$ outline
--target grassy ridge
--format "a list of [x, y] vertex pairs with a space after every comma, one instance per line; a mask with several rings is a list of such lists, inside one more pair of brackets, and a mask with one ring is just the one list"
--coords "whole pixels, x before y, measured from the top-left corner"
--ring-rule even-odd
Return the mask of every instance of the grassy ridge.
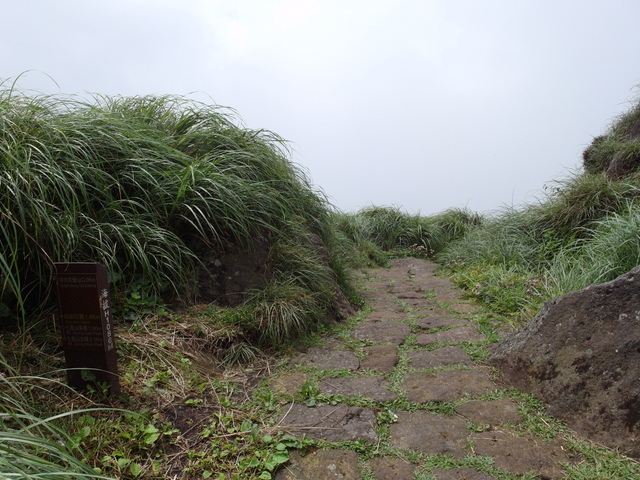
[[[116, 299], [125, 299], [133, 290], [150, 304], [167, 300], [192, 301], [199, 293], [197, 270], [202, 268], [202, 252], [215, 259], [232, 246], [246, 250], [255, 249], [255, 238], [266, 238], [271, 249], [269, 261], [274, 264], [273, 283], [287, 285], [278, 293], [271, 292], [276, 301], [301, 296], [311, 299], [304, 308], [311, 306], [314, 314], [327, 309], [335, 288], [349, 289], [332, 235], [329, 208], [322, 194], [314, 189], [302, 172], [287, 159], [286, 142], [271, 132], [249, 130], [238, 125], [232, 112], [177, 97], [96, 98], [93, 104], [67, 97], [26, 97], [14, 91], [0, 91], [0, 319], [34, 317], [51, 303], [51, 279], [52, 261], [97, 261], [108, 266]], [[267, 327], [255, 336], [271, 341], [293, 332], [296, 322], [285, 318], [281, 327], [258, 320], [253, 327]], [[308, 240], [310, 236], [320, 239], [320, 244], [331, 249], [324, 269], [317, 267], [319, 246]]]
[[538, 310], [542, 303], [564, 293], [611, 280], [640, 264], [640, 226], [637, 219], [640, 214], [640, 157], [633, 152], [640, 151], [640, 102], [614, 121], [605, 134], [595, 138], [583, 155], [584, 171], [555, 184], [537, 204], [505, 211], [487, 220], [484, 225], [463, 238], [450, 244], [438, 255], [438, 260], [449, 268], [458, 284], [468, 290], [469, 294], [502, 313], [527, 318]]

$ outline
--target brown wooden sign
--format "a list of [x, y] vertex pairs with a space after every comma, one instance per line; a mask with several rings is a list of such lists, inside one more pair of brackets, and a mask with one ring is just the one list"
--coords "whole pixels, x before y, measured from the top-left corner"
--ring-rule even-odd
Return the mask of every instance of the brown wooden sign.
[[74, 388], [85, 389], [90, 385], [96, 388], [108, 387], [109, 393], [117, 395], [120, 391], [117, 367], [117, 360], [111, 315], [107, 270], [103, 265], [96, 263], [73, 262], [75, 263], [54, 263], [60, 321], [62, 332], [62, 340], [69, 384]]

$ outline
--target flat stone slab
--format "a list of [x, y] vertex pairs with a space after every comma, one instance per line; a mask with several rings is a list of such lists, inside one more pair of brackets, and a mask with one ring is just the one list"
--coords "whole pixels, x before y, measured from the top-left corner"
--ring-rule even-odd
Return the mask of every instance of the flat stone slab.
[[375, 300], [383, 298], [387, 299], [392, 298], [389, 293], [380, 289], [376, 289], [374, 290], [361, 290], [360, 294], [362, 298], [368, 301]]
[[358, 453], [348, 450], [316, 450], [305, 455], [295, 452], [290, 453], [290, 462], [285, 466], [279, 469], [274, 480], [316, 480], [320, 479], [333, 480], [360, 480]]
[[466, 395], [477, 396], [490, 392], [496, 388], [483, 367], [476, 367], [470, 370], [452, 370], [429, 373], [416, 373], [406, 375], [401, 387], [407, 391], [407, 397], [409, 401], [418, 403], [435, 402], [455, 402]]
[[464, 327], [454, 328], [448, 330], [444, 330], [433, 333], [420, 333], [416, 335], [416, 343], [421, 346], [429, 345], [434, 343], [445, 342], [460, 342], [464, 341], [473, 342], [482, 341], [486, 339], [484, 335], [480, 333], [472, 326], [462, 326]]
[[292, 364], [299, 365], [321, 369], [338, 369], [357, 370], [359, 367], [359, 360], [352, 351], [338, 350], [324, 346], [315, 346], [310, 348], [306, 353], [301, 353], [295, 356], [292, 360]]
[[340, 377], [326, 378], [320, 381], [318, 385], [321, 394], [351, 396], [360, 396], [369, 398], [375, 401], [391, 401], [397, 398], [398, 395], [388, 390], [389, 383], [381, 376], [375, 376], [371, 377], [366, 377], [348, 378]]
[[394, 457], [374, 457], [367, 462], [373, 473], [373, 477], [377, 480], [415, 480], [415, 475], [416, 465], [413, 464], [403, 459]]
[[394, 285], [389, 291], [394, 294], [396, 298], [401, 299], [399, 300], [412, 299], [427, 300], [427, 292], [422, 288], [412, 283], [408, 285]]
[[353, 327], [352, 334], [356, 339], [381, 343], [388, 343], [398, 345], [402, 344], [407, 337], [411, 332], [411, 327], [403, 323], [387, 321], [365, 321]]
[[294, 372], [286, 374], [271, 379], [269, 383], [271, 389], [278, 393], [285, 394], [290, 397], [292, 397], [299, 392], [304, 385], [309, 379], [310, 375], [298, 372]]
[[394, 298], [381, 298], [369, 299], [367, 302], [372, 309], [377, 310], [395, 312], [404, 312], [404, 306], [401, 304]]
[[430, 275], [439, 267], [436, 263], [426, 260], [413, 257], [406, 257], [391, 260], [391, 264], [396, 268], [401, 269], [405, 269], [412, 275]]
[[375, 443], [379, 440], [375, 430], [376, 422], [376, 415], [374, 411], [360, 407], [353, 407], [342, 404], [311, 407], [301, 404], [292, 404], [284, 406], [280, 411], [278, 424], [280, 428], [297, 437], [305, 437], [334, 442], [363, 440], [370, 443]]
[[484, 472], [471, 468], [460, 468], [447, 470], [438, 468], [434, 468], [430, 471], [435, 476], [436, 480], [497, 480], [496, 478]]
[[467, 453], [465, 449], [468, 435], [465, 419], [458, 417], [448, 417], [441, 415], [437, 415], [424, 411], [415, 412], [398, 412], [398, 421], [390, 426], [390, 436], [391, 446], [395, 448], [414, 450], [432, 455], [441, 454], [449, 454], [455, 457], [462, 457]]
[[472, 435], [475, 453], [485, 456], [493, 457], [494, 463], [497, 467], [511, 472], [520, 475], [530, 472], [549, 479], [564, 478], [566, 474], [561, 464], [572, 462], [560, 445], [556, 443], [525, 437], [521, 437], [502, 431], [492, 431]]
[[494, 426], [506, 423], [516, 425], [522, 422], [523, 418], [518, 412], [518, 404], [509, 398], [501, 398], [503, 399], [484, 401], [471, 401], [457, 407], [456, 412], [474, 423], [481, 425], [489, 425]]
[[466, 326], [470, 324], [470, 320], [451, 318], [439, 316], [427, 316], [422, 318], [417, 318], [415, 321], [419, 327], [425, 330], [436, 329], [438, 328], [458, 326]]
[[431, 313], [432, 315], [434, 310], [440, 310], [442, 313], [447, 311], [441, 309], [437, 302], [424, 298], [419, 302], [415, 299], [413, 299], [417, 301], [412, 302], [411, 306], [412, 310], [411, 314], [415, 315], [416, 311], [418, 312], [422, 312], [426, 311]]
[[435, 316], [446, 317], [452, 313], [450, 311], [441, 308], [434, 303], [433, 302], [433, 307], [429, 306], [420, 308], [412, 311], [410, 314], [411, 318], [418, 319], [425, 317], [431, 317]]
[[419, 369], [458, 365], [470, 366], [474, 363], [464, 350], [457, 346], [447, 346], [430, 351], [411, 351], [407, 353], [410, 360], [409, 367]]
[[376, 311], [372, 311], [366, 316], [365, 321], [378, 321], [385, 320], [383, 321], [392, 320], [401, 321], [405, 320], [406, 321], [409, 317], [407, 313], [403, 312]]
[[360, 360], [360, 369], [369, 369], [387, 373], [392, 371], [395, 367], [399, 359], [397, 346], [393, 345], [371, 345], [363, 348], [367, 355], [367, 357]]
[[428, 300], [424, 298], [406, 298], [398, 300], [403, 304], [405, 304], [408, 308], [413, 309], [429, 307], [437, 307], [437, 304]]
[[460, 292], [455, 286], [452, 281], [446, 278], [438, 277], [431, 275], [427, 275], [421, 283], [426, 288], [433, 290], [435, 290], [437, 295], [439, 290], [443, 290], [447, 291], [450, 290], [454, 292]]

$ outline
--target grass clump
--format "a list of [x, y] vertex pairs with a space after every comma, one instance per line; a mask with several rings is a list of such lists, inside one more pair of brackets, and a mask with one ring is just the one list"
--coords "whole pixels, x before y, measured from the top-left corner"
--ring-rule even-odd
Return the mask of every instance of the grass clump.
[[639, 144], [632, 131], [640, 118], [640, 105], [636, 105], [613, 124], [606, 135], [596, 138], [585, 154], [585, 171], [555, 183], [546, 190], [546, 195], [535, 204], [516, 209], [508, 209], [486, 220], [482, 225], [447, 245], [436, 258], [447, 266], [455, 281], [467, 290], [468, 295], [486, 303], [501, 313], [526, 318], [540, 308], [542, 303], [564, 293], [614, 279], [637, 265], [640, 259], [638, 241], [637, 211], [640, 200], [640, 175], [632, 169], [619, 179], [604, 173], [613, 156], [634, 162]]
[[583, 151], [583, 167], [586, 172], [594, 174], [608, 172], [613, 177], [621, 177], [638, 170], [640, 157], [638, 153], [638, 146], [640, 142], [638, 122], [640, 118], [640, 102], [614, 120], [605, 133], [594, 138], [590, 145]]
[[383, 264], [385, 257], [383, 252], [411, 249], [413, 254], [425, 256], [432, 256], [453, 240], [461, 237], [474, 228], [482, 223], [482, 216], [462, 209], [450, 209], [438, 214], [426, 217], [415, 214], [409, 214], [396, 207], [370, 207], [350, 215], [343, 214], [336, 218], [337, 229], [352, 243], [354, 250], [362, 255], [360, 259], [373, 264]]
[[55, 395], [58, 401], [65, 403], [65, 386], [56, 381], [43, 377], [20, 376], [0, 355], [0, 478], [49, 479], [67, 478], [72, 479], [106, 479], [99, 470], [91, 467], [88, 453], [79, 448], [77, 440], [65, 427], [71, 417], [87, 414], [88, 410], [63, 410], [58, 413], [47, 413], [38, 408], [43, 396]]
[[536, 312], [544, 302], [564, 293], [613, 279], [637, 265], [638, 255], [636, 216], [638, 206], [640, 182], [636, 176], [630, 176], [623, 182], [611, 182], [603, 176], [586, 173], [563, 182], [548, 195], [547, 199], [521, 209], [510, 209], [486, 220], [484, 224], [444, 248], [436, 258], [447, 267], [456, 283], [467, 290], [468, 295], [490, 306], [503, 314], [526, 317]]
[[[314, 299], [296, 307], [311, 309], [295, 318], [310, 322], [305, 328], [289, 328], [291, 318], [285, 315], [280, 333], [248, 332], [251, 337], [274, 340], [313, 327], [314, 319], [330, 314], [330, 293], [345, 292], [355, 299], [341, 254], [341, 238], [335, 234], [329, 205], [321, 192], [315, 190], [301, 171], [287, 159], [287, 143], [271, 131], [244, 129], [231, 111], [177, 97], [96, 97], [92, 103], [71, 97], [42, 96], [30, 97], [13, 90], [0, 91], [0, 318], [21, 319], [23, 325], [51, 307], [53, 261], [96, 261], [108, 267], [118, 318], [135, 318], [137, 309], [178, 302], [187, 304], [199, 298], [218, 299], [237, 304], [251, 297], [224, 282], [227, 274], [241, 254], [263, 263], [261, 273], [245, 283], [264, 289], [271, 282], [297, 286], [300, 298]], [[259, 308], [274, 314], [287, 308], [264, 308], [264, 294]], [[255, 329], [275, 324], [276, 318], [254, 324]], [[280, 305], [289, 296], [271, 296]]]
[[550, 275], [563, 291], [568, 291], [581, 289], [593, 284], [610, 281], [640, 265], [640, 206], [632, 205], [625, 211], [611, 215], [595, 223], [589, 231], [589, 240], [577, 242], [572, 246], [563, 250], [550, 267]]

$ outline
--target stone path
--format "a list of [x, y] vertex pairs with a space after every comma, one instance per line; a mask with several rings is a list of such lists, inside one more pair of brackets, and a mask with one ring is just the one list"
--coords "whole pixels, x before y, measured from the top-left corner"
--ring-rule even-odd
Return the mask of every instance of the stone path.
[[566, 476], [562, 465], [580, 460], [571, 457], [560, 442], [535, 436], [522, 427], [521, 405], [495, 383], [490, 369], [479, 361], [488, 341], [473, 318], [474, 305], [465, 301], [449, 281], [434, 275], [436, 265], [427, 261], [409, 258], [392, 261], [392, 268], [370, 270], [364, 275], [363, 292], [372, 311], [365, 317], [353, 320], [341, 333], [325, 337], [322, 342], [299, 353], [271, 380], [271, 387], [282, 402], [277, 421], [278, 428], [296, 437], [315, 440], [309, 448], [291, 453], [291, 461], [277, 472], [275, 480], [427, 480], [556, 479]]

